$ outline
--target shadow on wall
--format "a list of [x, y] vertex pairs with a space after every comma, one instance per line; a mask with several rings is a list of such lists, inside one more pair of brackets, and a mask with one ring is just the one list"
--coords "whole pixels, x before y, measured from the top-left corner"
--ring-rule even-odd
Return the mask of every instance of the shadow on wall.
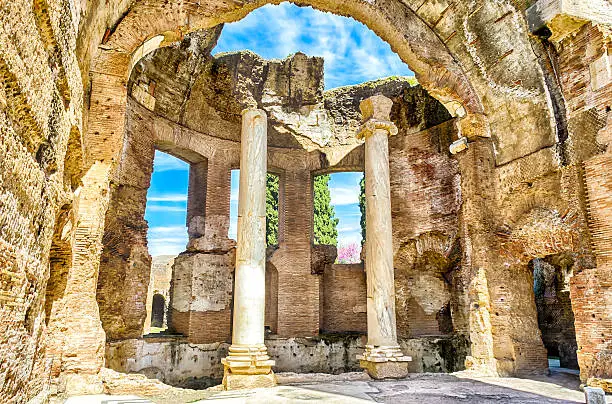
[[574, 262], [570, 254], [557, 254], [548, 256], [542, 259], [533, 259], [530, 264], [534, 272], [534, 291], [538, 317], [538, 325], [542, 334], [542, 339], [549, 358], [558, 358], [561, 368], [579, 369], [577, 355], [577, 346], [574, 322], [574, 316], [571, 305], [570, 292], [570, 279]]

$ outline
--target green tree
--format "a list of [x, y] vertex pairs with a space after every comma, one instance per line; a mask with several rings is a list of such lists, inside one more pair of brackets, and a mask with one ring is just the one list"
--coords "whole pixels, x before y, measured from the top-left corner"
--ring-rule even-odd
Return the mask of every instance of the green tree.
[[278, 223], [279, 219], [278, 208], [279, 180], [278, 176], [271, 174], [267, 174], [266, 195], [266, 241], [268, 246], [278, 244]]
[[361, 241], [362, 245], [365, 243], [366, 235], [366, 209], [365, 188], [365, 173], [360, 182], [359, 206], [361, 214], [360, 220], [362, 239]]
[[314, 185], [314, 236], [316, 244], [337, 245], [337, 239], [338, 235], [337, 226], [339, 219], [335, 217], [335, 210], [331, 203], [331, 198], [329, 188], [330, 174], [315, 176]]

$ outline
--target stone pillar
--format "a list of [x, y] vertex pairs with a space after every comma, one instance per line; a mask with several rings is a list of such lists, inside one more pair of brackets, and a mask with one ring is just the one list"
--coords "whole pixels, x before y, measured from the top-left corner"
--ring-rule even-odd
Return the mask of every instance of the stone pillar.
[[246, 109], [242, 113], [241, 154], [238, 217], [238, 233], [235, 278], [232, 343], [227, 357], [223, 359], [224, 369], [223, 383], [226, 389], [233, 389], [259, 387], [269, 387], [275, 385], [275, 377], [271, 369], [274, 363], [268, 356], [264, 340], [266, 236], [265, 224], [267, 157], [267, 117], [264, 111], [256, 109]]
[[401, 378], [407, 375], [407, 362], [412, 359], [404, 355], [400, 349], [396, 334], [395, 299], [390, 192], [388, 136], [397, 134], [397, 128], [390, 120], [390, 113], [393, 102], [380, 94], [361, 101], [360, 108], [365, 121], [357, 137], [365, 138], [366, 223], [369, 230], [365, 242], [366, 257], [365, 262], [367, 281], [367, 318], [368, 340], [364, 354], [358, 356], [361, 367], [365, 368], [372, 377], [377, 379], [390, 377]]
[[189, 240], [186, 251], [180, 254], [174, 261], [170, 294], [170, 306], [168, 312], [168, 322], [171, 330], [186, 335], [190, 343], [203, 344], [230, 341], [231, 337], [233, 276], [235, 256], [235, 241], [228, 238], [230, 194], [231, 190], [230, 181], [231, 169], [230, 160], [221, 156], [215, 156], [205, 161], [191, 164], [188, 206]]
[[207, 179], [208, 165], [206, 160], [196, 162], [191, 162], [189, 172], [189, 181], [186, 226], [187, 224], [188, 234], [190, 239], [201, 237], [205, 234], [206, 208]]

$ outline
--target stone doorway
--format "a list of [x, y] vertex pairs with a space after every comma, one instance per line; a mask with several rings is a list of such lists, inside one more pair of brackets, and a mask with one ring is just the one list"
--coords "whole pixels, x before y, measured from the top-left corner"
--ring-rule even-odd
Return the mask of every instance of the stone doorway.
[[538, 326], [542, 335], [542, 340], [547, 351], [549, 368], [561, 368], [578, 370], [576, 334], [574, 324], [574, 314], [571, 307], [570, 282], [574, 260], [570, 254], [564, 253], [534, 259], [529, 263], [533, 270], [534, 280], [534, 291], [538, 320]]
[[153, 296], [152, 308], [151, 321], [151, 327], [160, 328], [164, 327], [165, 314], [165, 310], [166, 306], [164, 297], [158, 293]]

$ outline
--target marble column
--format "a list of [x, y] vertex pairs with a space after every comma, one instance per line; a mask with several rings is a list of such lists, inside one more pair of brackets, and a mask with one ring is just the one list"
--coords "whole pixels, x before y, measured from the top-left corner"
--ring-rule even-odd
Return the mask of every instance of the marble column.
[[364, 122], [357, 137], [365, 139], [365, 174], [366, 222], [367, 234], [365, 242], [365, 264], [367, 280], [367, 320], [368, 340], [364, 354], [358, 356], [361, 367], [366, 369], [373, 378], [401, 378], [407, 375], [407, 364], [412, 358], [403, 355], [397, 342], [396, 327], [395, 300], [391, 213], [388, 137], [397, 134], [397, 128], [390, 120], [390, 113], [393, 102], [380, 94], [361, 101], [360, 106]]
[[238, 213], [238, 233], [235, 276], [232, 343], [227, 357], [223, 359], [224, 369], [223, 383], [226, 389], [266, 387], [275, 385], [275, 377], [271, 369], [275, 362], [269, 359], [264, 341], [266, 232], [265, 223], [267, 217], [265, 212], [267, 161], [267, 117], [264, 111], [257, 109], [245, 109], [242, 113], [240, 179]]

